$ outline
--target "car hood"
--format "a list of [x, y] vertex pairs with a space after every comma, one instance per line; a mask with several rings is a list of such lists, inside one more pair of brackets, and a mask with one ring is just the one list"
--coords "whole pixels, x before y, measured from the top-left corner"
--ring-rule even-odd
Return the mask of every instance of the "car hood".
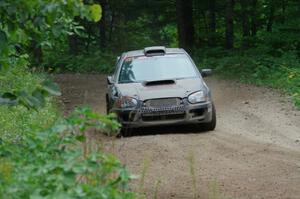
[[178, 97], [183, 98], [196, 91], [198, 91], [205, 88], [206, 87], [203, 82], [200, 78], [194, 78], [190, 79], [184, 79], [176, 80], [174, 84], [159, 85], [151, 86], [146, 86], [142, 83], [138, 83], [118, 84], [116, 85], [117, 89], [122, 96], [130, 96], [144, 101], [144, 100], [156, 98], [167, 98]]

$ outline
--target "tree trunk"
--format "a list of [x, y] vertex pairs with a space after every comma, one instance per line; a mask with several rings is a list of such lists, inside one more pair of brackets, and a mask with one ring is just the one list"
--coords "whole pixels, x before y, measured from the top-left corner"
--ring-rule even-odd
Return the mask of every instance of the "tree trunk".
[[250, 30], [249, 13], [249, 0], [240, 0], [242, 13], [242, 21], [243, 37], [243, 44], [242, 44], [244, 48], [248, 48], [250, 44], [249, 45]]
[[176, 0], [177, 8], [177, 22], [178, 28], [179, 42], [179, 46], [185, 49], [190, 52], [191, 51], [194, 44], [194, 32], [193, 13], [193, 0]]
[[282, 0], [282, 23], [285, 23], [285, 19], [286, 9], [286, 0]]
[[209, 25], [207, 21], [206, 14], [204, 11], [201, 11], [201, 14], [203, 18], [203, 23], [206, 35], [207, 34], [209, 34], [210, 30], [209, 29]]
[[113, 10], [111, 16], [110, 24], [109, 35], [109, 41], [111, 42], [113, 38], [113, 33], [115, 22], [116, 14], [115, 10]]
[[99, 20], [99, 25], [100, 41], [100, 47], [102, 50], [106, 50], [105, 49], [107, 45], [106, 40], [107, 42], [106, 33], [106, 18], [107, 4], [107, 0], [98, 0], [98, 3], [101, 5], [102, 9], [102, 17], [100, 21]]
[[274, 0], [269, 0], [269, 13], [267, 25], [267, 30], [268, 32], [272, 32], [272, 28], [274, 19]]
[[107, 46], [106, 41], [107, 40], [106, 35], [106, 18], [107, 4], [107, 0], [99, 0], [100, 2], [101, 7], [102, 5], [102, 17], [99, 23], [100, 23], [99, 25], [100, 31], [99, 29], [100, 33], [100, 47], [104, 50], [106, 47]]
[[252, 14], [251, 19], [251, 36], [256, 36], [257, 30], [257, 0], [252, 0], [252, 11], [251, 16]]
[[226, 31], [225, 35], [226, 39], [226, 47], [227, 49], [231, 49], [233, 48], [234, 40], [234, 26], [233, 22], [234, 14], [234, 0], [227, 0], [226, 15]]
[[216, 44], [216, 0], [211, 0], [207, 1], [209, 2], [209, 39], [208, 37], [209, 41], [209, 45], [211, 46], [215, 46]]

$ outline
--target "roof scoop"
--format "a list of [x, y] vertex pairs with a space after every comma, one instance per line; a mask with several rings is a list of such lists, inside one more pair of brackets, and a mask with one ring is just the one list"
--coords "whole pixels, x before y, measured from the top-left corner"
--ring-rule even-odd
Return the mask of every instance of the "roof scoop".
[[162, 46], [155, 46], [151, 47], [146, 47], [144, 50], [145, 57], [146, 56], [154, 56], [165, 55], [166, 53], [166, 47]]
[[153, 86], [166, 85], [175, 84], [175, 81], [173, 80], [159, 80], [155, 81], [148, 81], [144, 82], [144, 85], [147, 86]]

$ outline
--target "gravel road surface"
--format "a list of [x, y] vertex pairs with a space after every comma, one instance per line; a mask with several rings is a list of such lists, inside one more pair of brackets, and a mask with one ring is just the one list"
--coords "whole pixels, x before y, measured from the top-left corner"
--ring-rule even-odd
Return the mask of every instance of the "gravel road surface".
[[[216, 130], [212, 132], [198, 132], [191, 126], [173, 127], [164, 127], [139, 130], [134, 136], [125, 138], [113, 138], [101, 136], [100, 141], [104, 149], [117, 155], [132, 173], [145, 176], [144, 180], [138, 180], [132, 183], [133, 190], [144, 192], [147, 198], [158, 198], [162, 199], [175, 198], [214, 198], [213, 194], [218, 195], [222, 198], [247, 198], [260, 199], [264, 198], [277, 199], [300, 199], [300, 112], [295, 109], [286, 96], [271, 89], [242, 84], [237, 82], [215, 78], [207, 78], [207, 83], [211, 87], [216, 107], [218, 121]], [[56, 80], [61, 86], [63, 94], [61, 100], [66, 113], [83, 104], [88, 104], [99, 112], [105, 113], [105, 102], [106, 80], [104, 75], [77, 75], [66, 74], [54, 76]]]

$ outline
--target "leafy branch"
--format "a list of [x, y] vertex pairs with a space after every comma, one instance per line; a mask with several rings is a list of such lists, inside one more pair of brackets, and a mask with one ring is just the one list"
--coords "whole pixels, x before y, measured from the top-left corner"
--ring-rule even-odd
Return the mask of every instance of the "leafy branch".
[[12, 106], [21, 105], [25, 106], [27, 109], [31, 109], [38, 110], [38, 108], [41, 108], [45, 106], [45, 98], [49, 96], [60, 96], [61, 94], [60, 90], [57, 84], [49, 80], [47, 80], [38, 85], [37, 87], [33, 92], [29, 94], [29, 93], [23, 90], [19, 91], [18, 90], [10, 92], [6, 92], [0, 95], [0, 105], [8, 105]]

